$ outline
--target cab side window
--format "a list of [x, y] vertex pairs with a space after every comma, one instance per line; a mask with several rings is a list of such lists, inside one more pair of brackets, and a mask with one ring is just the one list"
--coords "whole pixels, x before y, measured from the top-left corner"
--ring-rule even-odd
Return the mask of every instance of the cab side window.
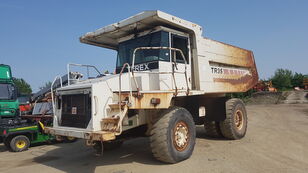
[[[183, 53], [186, 60], [187, 64], [189, 63], [188, 50], [188, 38], [186, 37], [176, 35], [172, 34], [171, 36], [172, 48], [176, 48], [181, 50]], [[171, 51], [172, 55], [172, 61], [174, 58], [175, 55], [176, 57], [176, 61], [179, 63], [184, 63], [183, 57], [179, 51]]]

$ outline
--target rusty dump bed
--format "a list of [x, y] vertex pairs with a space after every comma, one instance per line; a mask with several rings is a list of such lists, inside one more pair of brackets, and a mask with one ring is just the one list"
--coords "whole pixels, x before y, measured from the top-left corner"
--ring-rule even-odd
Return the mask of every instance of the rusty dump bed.
[[207, 38], [203, 38], [200, 42], [201, 42], [200, 46], [198, 50], [198, 63], [199, 67], [197, 67], [199, 74], [199, 82], [200, 89], [205, 91], [208, 93], [236, 92], [244, 92], [250, 89], [257, 83], [258, 79], [258, 75], [255, 62], [253, 53], [252, 51], [240, 48], [220, 42], [212, 40]]

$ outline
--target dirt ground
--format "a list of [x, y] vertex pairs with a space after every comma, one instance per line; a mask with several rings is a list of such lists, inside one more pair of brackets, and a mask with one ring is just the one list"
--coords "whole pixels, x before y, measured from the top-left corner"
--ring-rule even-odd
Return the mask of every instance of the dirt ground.
[[177, 164], [166, 164], [156, 161], [152, 156], [150, 150], [148, 138], [140, 138], [128, 141], [119, 149], [113, 151], [105, 152], [103, 157], [94, 157], [92, 148], [85, 147], [83, 140], [75, 143], [69, 144], [41, 145], [32, 147], [27, 152], [17, 153], [8, 152], [3, 145], [0, 145], [0, 172], [32, 173], [37, 172], [66, 172], [75, 173], [80, 172], [84, 173], [101, 172], [126, 173], [134, 172], [153, 172], [157, 173], [188, 172], [192, 173], [197, 172], [265, 172], [308, 172], [308, 104], [281, 104], [277, 105], [251, 105], [247, 107], [249, 118], [248, 130], [246, 137], [241, 140], [234, 141], [222, 139], [212, 139], [205, 137], [202, 125], [197, 127], [197, 140], [194, 152], [191, 158]]

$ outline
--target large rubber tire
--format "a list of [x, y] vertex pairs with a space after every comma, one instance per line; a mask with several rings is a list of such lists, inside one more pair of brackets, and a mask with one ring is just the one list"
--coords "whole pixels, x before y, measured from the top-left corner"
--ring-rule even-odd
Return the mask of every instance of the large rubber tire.
[[204, 122], [205, 135], [209, 137], [219, 138], [223, 136], [222, 135], [220, 128], [219, 122], [206, 120]]
[[151, 131], [150, 143], [152, 152], [155, 158], [160, 161], [168, 163], [176, 163], [189, 158], [194, 150], [196, 134], [195, 125], [192, 116], [186, 109], [179, 107], [174, 107], [162, 112], [160, 115], [155, 118], [155, 122]]
[[106, 151], [117, 149], [121, 147], [124, 141], [117, 140], [119, 141], [109, 141], [103, 142], [103, 150]]
[[229, 139], [240, 139], [244, 137], [246, 133], [247, 127], [247, 114], [245, 106], [242, 100], [235, 98], [231, 99], [226, 102], [226, 118], [225, 120], [220, 122], [220, 128], [223, 135], [225, 137]]
[[27, 136], [22, 135], [18, 135], [18, 136], [13, 137], [11, 141], [10, 142], [10, 146], [12, 151], [16, 152], [20, 152], [24, 151], [28, 149], [30, 145], [30, 141]]

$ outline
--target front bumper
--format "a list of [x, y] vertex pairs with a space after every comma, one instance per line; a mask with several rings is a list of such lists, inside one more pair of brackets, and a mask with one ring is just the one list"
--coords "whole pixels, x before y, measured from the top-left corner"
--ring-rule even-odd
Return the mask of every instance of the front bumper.
[[80, 138], [92, 141], [108, 141], [113, 140], [117, 137], [115, 137], [115, 133], [111, 132], [99, 131], [87, 131], [75, 128], [70, 128], [64, 127], [66, 128], [60, 127], [56, 127], [58, 128], [52, 127], [46, 127], [44, 130], [45, 133], [57, 136], [67, 136], [71, 137]]

